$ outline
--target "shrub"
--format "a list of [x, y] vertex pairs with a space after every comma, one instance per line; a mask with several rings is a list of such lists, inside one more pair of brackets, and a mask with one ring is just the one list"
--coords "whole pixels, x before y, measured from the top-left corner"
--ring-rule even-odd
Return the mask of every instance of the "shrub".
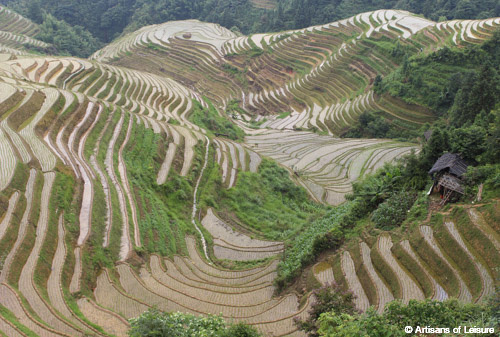
[[[498, 291], [493, 300], [486, 304], [465, 304], [455, 299], [447, 300], [443, 302], [428, 300], [420, 301], [412, 300], [406, 305], [399, 301], [393, 301], [386, 306], [384, 313], [378, 314], [372, 307], [365, 313], [360, 315], [344, 313], [340, 314], [333, 311], [321, 314], [318, 320], [319, 325], [318, 334], [323, 337], [383, 337], [388, 336], [397, 337], [410, 336], [403, 331], [406, 326], [417, 327], [436, 327], [451, 328], [461, 326], [487, 328], [496, 328], [498, 324]], [[492, 336], [495, 334], [480, 334], [484, 336]], [[441, 334], [448, 336], [452, 334]]]
[[467, 172], [465, 176], [466, 183], [470, 186], [474, 186], [483, 183], [492, 183], [494, 187], [500, 186], [498, 182], [500, 174], [500, 165], [499, 164], [495, 165], [487, 165], [475, 167], [469, 166]]
[[394, 194], [385, 201], [379, 205], [377, 209], [373, 213], [371, 218], [378, 228], [389, 230], [401, 224], [406, 218], [409, 211], [416, 199], [416, 194], [410, 192], [402, 191]]
[[344, 291], [338, 284], [334, 283], [331, 285], [327, 285], [317, 289], [313, 293], [315, 300], [310, 309], [308, 318], [305, 321], [295, 317], [294, 321], [298, 328], [303, 331], [307, 332], [310, 337], [319, 336], [318, 333], [319, 324], [318, 320], [321, 314], [327, 312], [337, 315], [344, 313], [349, 314], [353, 314], [357, 313], [357, 309], [355, 309], [354, 301], [355, 295], [350, 291]]
[[227, 324], [221, 316], [208, 315], [206, 317], [177, 312], [169, 313], [165, 313], [155, 309], [150, 309], [142, 314], [138, 317], [130, 320], [131, 328], [129, 331], [129, 336], [134, 337], [230, 337], [259, 337], [260, 335], [255, 328], [249, 326], [244, 323], [232, 324]]
[[[209, 107], [207, 108], [203, 107], [197, 100], [193, 100], [193, 108], [188, 118], [195, 124], [215, 134], [219, 134], [233, 140], [242, 140], [245, 134], [238, 126], [219, 114], [219, 113], [213, 105], [207, 98], [205, 100]], [[231, 113], [233, 113], [236, 109], [233, 102]]]
[[332, 232], [328, 232], [324, 235], [318, 236], [314, 239], [313, 244], [313, 255], [316, 257], [321, 253], [326, 250], [331, 249], [335, 249], [339, 248], [343, 241], [343, 237], [339, 235]]
[[236, 324], [231, 325], [228, 327], [223, 335], [225, 337], [258, 337], [262, 335], [255, 329], [255, 328], [244, 323], [241, 322]]
[[332, 313], [325, 313], [320, 316], [319, 320], [319, 336], [338, 337], [362, 337], [366, 336], [375, 337], [384, 337], [388, 336], [395, 337], [401, 337], [405, 336], [404, 330], [390, 324], [385, 316], [377, 314], [374, 308], [370, 308], [365, 314], [359, 317], [346, 314], [336, 315]]

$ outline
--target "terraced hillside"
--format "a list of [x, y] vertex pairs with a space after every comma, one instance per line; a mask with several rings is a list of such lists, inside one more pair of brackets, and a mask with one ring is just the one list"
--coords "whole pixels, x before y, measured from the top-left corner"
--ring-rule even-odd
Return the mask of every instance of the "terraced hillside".
[[[283, 133], [266, 130], [313, 131], [337, 137], [354, 124], [362, 112], [371, 112], [383, 117], [392, 125], [403, 132], [417, 128], [436, 119], [431, 111], [425, 107], [409, 104], [389, 95], [377, 96], [372, 89], [377, 75], [386, 76], [402, 62], [397, 50], [415, 53], [428, 53], [443, 47], [479, 43], [490, 36], [500, 24], [500, 19], [453, 21], [437, 23], [417, 17], [408, 12], [391, 10], [381, 10], [361, 14], [342, 21], [295, 31], [237, 37], [232, 32], [214, 24], [207, 24], [194, 20], [150, 26], [121, 38], [90, 57], [103, 62], [170, 76], [176, 80], [204, 96], [224, 110], [236, 101], [244, 112], [230, 113], [235, 122], [249, 134], [258, 135], [257, 139], [266, 139], [270, 153], [265, 146], [253, 146], [257, 153], [277, 159], [291, 170], [300, 170], [297, 180], [311, 192], [315, 199], [335, 205], [343, 201], [343, 194], [350, 191], [350, 182], [361, 174], [382, 165], [383, 161], [376, 161], [379, 157], [391, 160], [411, 150], [409, 145], [366, 140], [366, 146], [378, 151], [353, 152], [337, 165], [327, 167], [322, 164], [315, 165], [303, 158], [307, 152], [315, 160], [313, 153], [305, 151], [294, 153], [293, 143], [287, 143], [284, 147], [292, 147], [291, 153], [281, 153], [278, 147], [282, 142]], [[301, 137], [310, 140], [311, 146], [321, 138], [311, 134]], [[227, 170], [222, 175], [231, 187], [231, 171]], [[250, 137], [248, 143], [254, 144], [257, 140]], [[332, 152], [326, 148], [320, 155]], [[291, 166], [303, 159], [296, 168]], [[367, 161], [373, 154], [375, 161]], [[351, 170], [351, 162], [357, 169]], [[397, 40], [396, 45], [388, 43]]]
[[486, 298], [493, 293], [498, 282], [498, 272], [496, 267], [500, 261], [497, 218], [491, 218], [491, 208], [498, 212], [500, 205], [497, 200], [493, 204], [472, 206], [468, 205], [455, 207], [452, 212], [439, 214], [432, 222], [425, 222], [408, 232], [391, 236], [385, 233], [374, 236], [366, 237], [362, 240], [353, 240], [336, 254], [328, 257], [313, 268], [313, 272], [317, 280], [323, 284], [336, 282], [353, 291], [356, 296], [356, 306], [361, 310], [366, 310], [370, 305], [376, 307], [380, 313], [385, 304], [395, 299], [400, 299], [407, 303], [411, 299], [419, 299], [430, 298], [441, 301], [453, 297], [468, 302], [474, 302]]
[[279, 129], [314, 129], [336, 135], [353, 123], [362, 111], [376, 111], [403, 129], [433, 121], [433, 115], [422, 107], [409, 106], [391, 97], [378, 97], [372, 93], [372, 84], [377, 74], [386, 75], [402, 61], [387, 42], [391, 39], [398, 40], [400, 47], [413, 53], [428, 52], [447, 46], [478, 43], [490, 36], [500, 23], [500, 19], [453, 21], [437, 23], [417, 17], [408, 12], [392, 10], [380, 10], [364, 13], [341, 21], [300, 30], [268, 34], [257, 34], [250, 36], [236, 36], [230, 31], [219, 26], [195, 21], [173, 22], [145, 27], [114, 42], [94, 54], [91, 58], [100, 61], [168, 75], [203, 94], [223, 107], [231, 100], [239, 100], [247, 113], [240, 116], [242, 123], [267, 119], [260, 127]]
[[[186, 118], [196, 94], [189, 89], [170, 80], [145, 73], [69, 58], [26, 58], [6, 61], [2, 64], [1, 171], [2, 207], [1, 305], [11, 316], [4, 322], [7, 329], [16, 335], [28, 329], [39, 335], [125, 334], [128, 328], [127, 318], [135, 317], [149, 307], [198, 313], [223, 313], [224, 317], [244, 320], [268, 333], [279, 331], [283, 334], [294, 333], [293, 316], [306, 314], [307, 305], [299, 307], [299, 299], [294, 294], [275, 299], [273, 282], [277, 260], [256, 269], [235, 272], [214, 267], [200, 256], [193, 238], [182, 239], [185, 234], [197, 234], [195, 222], [183, 232], [178, 229], [174, 237], [165, 237], [166, 250], [154, 245], [160, 230], [145, 213], [152, 202], [161, 202], [155, 194], [145, 195], [137, 190], [134, 162], [126, 156], [145, 135], [159, 141], [151, 182], [156, 186], [169, 185], [174, 178], [194, 187], [194, 198], [211, 144], [224, 160], [231, 163], [233, 182], [238, 169], [257, 171], [261, 157], [242, 145], [221, 138], [209, 140], [201, 129]], [[217, 257], [236, 260], [261, 259], [280, 254], [283, 243], [252, 239], [231, 229], [209, 211], [202, 223], [218, 242], [213, 248]], [[137, 260], [137, 251], [150, 249], [171, 257], [167, 260], [154, 254], [138, 275], [127, 262]], [[107, 269], [97, 272], [89, 261], [96, 254], [107, 254]], [[195, 198], [193, 205], [193, 220], [197, 210]], [[246, 292], [250, 301], [241, 301]], [[171, 216], [160, 213], [156, 219]], [[87, 293], [85, 297], [70, 294]], [[185, 224], [192, 220], [187, 214]]]
[[293, 171], [298, 182], [302, 184], [317, 201], [335, 205], [342, 203], [346, 194], [352, 191], [351, 184], [363, 175], [374, 172], [386, 162], [390, 162], [417, 149], [414, 144], [383, 140], [349, 139], [340, 139], [297, 131], [270, 131], [247, 137], [246, 142], [258, 153], [272, 158]]
[[50, 46], [43, 42], [33, 38], [39, 31], [39, 27], [34, 23], [29, 20], [5, 7], [0, 6], [0, 53], [5, 53], [17, 55], [26, 54], [27, 47], [32, 48], [46, 48]]
[[[315, 298], [291, 293], [276, 297], [274, 283], [279, 259], [285, 249], [284, 242], [264, 240], [265, 236], [229, 226], [212, 207], [199, 208], [198, 199], [207, 166], [220, 168], [220, 189], [236, 189], [241, 172], [259, 172], [263, 157], [270, 157], [289, 170], [291, 178], [305, 187], [316, 201], [336, 205], [342, 202], [353, 181], [412, 150], [419, 151], [416, 144], [385, 140], [335, 138], [364, 111], [376, 111], [405, 130], [434, 119], [427, 109], [411, 107], [392, 98], [375, 96], [370, 84], [378, 72], [386, 73], [398, 66], [396, 60], [384, 56], [384, 40], [400, 37], [403, 45], [430, 51], [444, 45], [475, 43], [490, 36], [500, 20], [458, 21], [437, 24], [400, 11], [376, 11], [320, 27], [282, 33], [239, 36], [219, 26], [191, 20], [147, 27], [125, 36], [86, 60], [69, 57], [18, 55], [12, 50], [0, 63], [0, 332], [9, 336], [45, 336], [126, 335], [129, 319], [150, 308], [204, 314], [221, 314], [225, 318], [248, 322], [268, 336], [304, 336], [293, 323], [294, 316], [305, 317]], [[375, 305], [380, 309], [390, 298], [459, 297], [472, 302], [489, 294], [493, 285], [492, 269], [498, 264], [498, 229], [482, 216], [480, 208], [447, 215], [441, 225], [432, 229], [426, 224], [402, 241], [382, 236], [343, 252], [315, 269], [321, 282], [346, 278], [346, 286], [354, 290], [359, 308]], [[245, 139], [233, 140], [218, 131], [216, 119], [208, 119], [204, 128], [191, 117], [196, 107], [211, 108], [213, 103], [219, 116], [231, 127], [239, 126], [246, 134]], [[17, 36], [32, 36], [37, 29], [2, 8], [0, 26]], [[219, 259], [240, 267], [236, 270], [221, 268]], [[449, 277], [445, 281], [437, 268], [445, 268]], [[226, 110], [236, 101], [241, 102], [235, 111]], [[458, 257], [469, 264], [458, 264]]]

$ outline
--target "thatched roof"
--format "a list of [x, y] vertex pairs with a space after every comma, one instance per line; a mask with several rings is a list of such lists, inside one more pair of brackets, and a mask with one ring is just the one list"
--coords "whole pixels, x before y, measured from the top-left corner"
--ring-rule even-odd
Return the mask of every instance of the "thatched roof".
[[452, 190], [461, 194], [464, 194], [464, 190], [462, 186], [461, 181], [457, 178], [453, 176], [448, 174], [444, 174], [439, 180], [438, 184], [450, 190]]
[[428, 173], [432, 175], [438, 172], [444, 171], [454, 175], [460, 178], [465, 173], [467, 169], [467, 165], [458, 154], [446, 153], [439, 158]]

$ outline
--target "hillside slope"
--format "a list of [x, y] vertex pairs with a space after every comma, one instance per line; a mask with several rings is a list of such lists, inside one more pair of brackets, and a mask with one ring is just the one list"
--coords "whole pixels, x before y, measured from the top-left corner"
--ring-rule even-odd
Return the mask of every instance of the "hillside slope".
[[[340, 156], [345, 159], [340, 165], [328, 166], [305, 159], [298, 163], [305, 156], [307, 147], [302, 151], [289, 142], [290, 150], [279, 144], [287, 136], [287, 130], [303, 131], [308, 130], [331, 136], [338, 136], [346, 132], [363, 112], [372, 112], [384, 118], [395, 131], [403, 136], [436, 119], [435, 113], [425, 107], [408, 104], [393, 96], [374, 94], [373, 85], [377, 75], [386, 76], [403, 62], [406, 55], [427, 54], [444, 47], [463, 46], [480, 43], [491, 36], [500, 23], [500, 19], [452, 21], [436, 23], [402, 11], [382, 10], [361, 14], [335, 23], [298, 30], [278, 33], [236, 37], [232, 32], [217, 25], [194, 21], [173, 22], [145, 27], [114, 42], [94, 54], [91, 59], [107, 63], [169, 76], [211, 100], [216, 105], [229, 113], [235, 122], [251, 136], [247, 142], [254, 144], [256, 151], [278, 160], [297, 174], [297, 179], [318, 200], [337, 205], [344, 200], [330, 185], [347, 183], [345, 188], [338, 186], [337, 190], [349, 193], [351, 183], [361, 173], [370, 171], [374, 163], [370, 158], [381, 156], [391, 160], [411, 150], [409, 144], [381, 144], [368, 140], [363, 141], [379, 151]], [[325, 147], [328, 143], [311, 135], [311, 145], [318, 141]], [[309, 137], [295, 134], [298, 143]], [[320, 156], [333, 152], [317, 150]], [[265, 139], [265, 144], [259, 145], [259, 139]], [[272, 148], [273, 152], [266, 151], [266, 146]], [[235, 104], [241, 109], [235, 112]]]
[[[446, 45], [479, 43], [491, 35], [500, 19], [435, 23], [402, 11], [375, 11], [323, 26], [288, 32], [238, 37], [218, 25], [191, 20], [146, 27], [113, 43], [86, 60], [69, 57], [15, 56], [0, 60], [0, 332], [10, 336], [45, 336], [126, 335], [128, 320], [151, 308], [200, 314], [215, 314], [251, 324], [268, 336], [304, 336], [293, 323], [293, 316], [305, 317], [315, 298], [307, 294], [290, 293], [275, 297], [275, 281], [279, 257], [288, 248], [282, 240], [297, 238], [308, 226], [291, 228], [279, 218], [274, 229], [278, 239], [235, 216], [245, 211], [235, 207], [220, 215], [221, 201], [202, 199], [210, 182], [221, 198], [237, 198], [229, 192], [245, 191], [240, 185], [268, 176], [276, 180], [264, 181], [275, 198], [269, 201], [254, 195], [245, 196], [253, 205], [279, 208], [307, 224], [333, 209], [308, 199], [337, 206], [352, 189], [351, 184], [384, 164], [420, 148], [417, 144], [391, 140], [337, 138], [345, 127], [354, 124], [362, 111], [376, 111], [404, 132], [434, 119], [431, 112], [421, 107], [411, 107], [391, 97], [376, 97], [371, 84], [378, 72], [386, 73], [398, 66], [401, 57], [390, 53], [393, 47], [426, 53]], [[444, 222], [425, 223], [399, 243], [385, 234], [360, 242], [358, 251], [346, 248], [316, 271], [321, 282], [346, 278], [346, 286], [356, 292], [359, 309], [375, 304], [380, 310], [390, 298], [413, 298], [457, 296], [467, 301], [477, 301], [493, 291], [492, 269], [498, 262], [498, 228], [494, 219], [473, 208], [444, 215]], [[290, 191], [303, 194], [302, 203], [286, 195]], [[446, 267], [446, 280], [436, 271]], [[368, 276], [359, 273], [361, 260]], [[461, 266], [455, 258], [463, 258], [468, 264]], [[427, 273], [408, 272], [410, 266]], [[401, 246], [396, 260], [392, 252]], [[267, 158], [275, 159], [286, 171]], [[290, 179], [306, 188], [297, 188]]]
[[493, 215], [498, 214], [499, 206], [498, 200], [483, 204], [454, 206], [451, 211], [434, 213], [432, 217], [401, 233], [373, 233], [358, 240], [353, 240], [334, 255], [328, 255], [311, 270], [314, 275], [321, 284], [336, 282], [357, 294], [356, 305], [363, 312], [371, 305], [382, 312], [385, 304], [395, 299], [400, 299], [407, 303], [411, 299], [419, 299], [430, 298], [442, 301], [448, 298], [457, 298], [466, 302], [473, 302], [485, 299], [494, 292], [495, 286], [498, 282], [498, 272], [495, 268], [500, 260], [497, 224], [499, 219]]
[[0, 6], [0, 53], [4, 53], [16, 55], [22, 55], [27, 54], [29, 50], [45, 49], [49, 47], [48, 44], [34, 38], [35, 35], [39, 33], [40, 30], [38, 26], [34, 23], [20, 15], [4, 7]]

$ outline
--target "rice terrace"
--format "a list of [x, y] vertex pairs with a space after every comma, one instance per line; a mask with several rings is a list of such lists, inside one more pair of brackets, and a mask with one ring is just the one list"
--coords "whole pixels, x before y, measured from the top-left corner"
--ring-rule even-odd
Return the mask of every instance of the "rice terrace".
[[[83, 58], [62, 50], [56, 41], [47, 40], [47, 23], [32, 21], [14, 10], [29, 12], [29, 2], [0, 1], [0, 260], [0, 336], [143, 336], [135, 326], [144, 315], [177, 312], [218, 319], [230, 329], [243, 329], [239, 322], [259, 336], [357, 336], [366, 326], [341, 335], [338, 318], [350, 316], [342, 324], [363, 322], [363, 317], [389, 317], [387, 307], [455, 301], [475, 312], [467, 317], [497, 310], [500, 279], [500, 17], [436, 20], [401, 9], [372, 10], [334, 21], [293, 29], [248, 33], [192, 18], [132, 27]], [[320, 291], [343, 295], [348, 311], [332, 307], [307, 327], [323, 298]], [[261, 16], [284, 11], [281, 0], [244, 1]], [[498, 321], [480, 326], [500, 330]], [[56, 20], [43, 8], [45, 20]], [[220, 334], [191, 334], [195, 336], [227, 336]], [[74, 29], [90, 35], [84, 27]]]

